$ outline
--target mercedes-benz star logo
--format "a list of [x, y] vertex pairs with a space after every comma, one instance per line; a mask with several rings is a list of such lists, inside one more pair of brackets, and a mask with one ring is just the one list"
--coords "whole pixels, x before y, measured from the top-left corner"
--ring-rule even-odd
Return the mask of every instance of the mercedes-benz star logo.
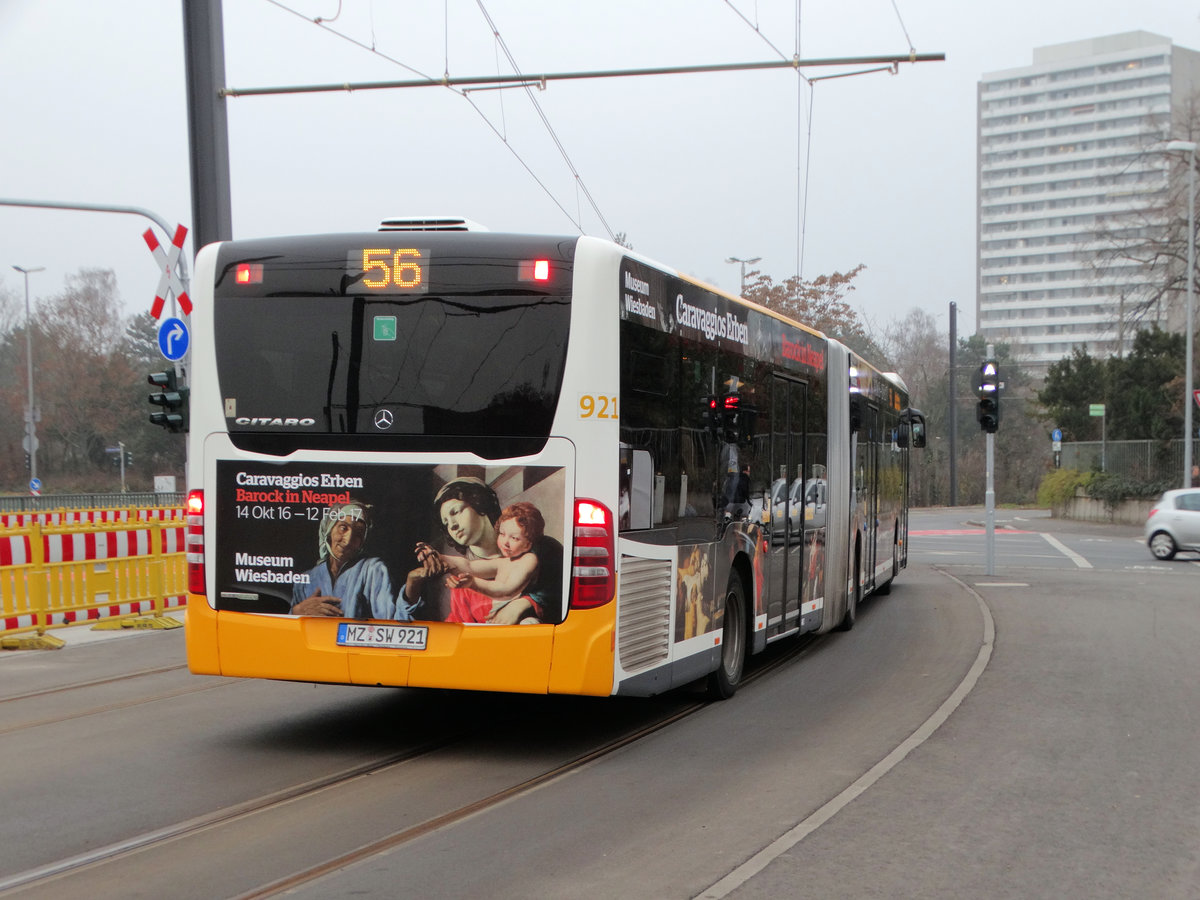
[[374, 423], [377, 428], [381, 430], [385, 430], [390, 429], [394, 421], [394, 417], [391, 411], [387, 409], [379, 409], [375, 415], [374, 419]]

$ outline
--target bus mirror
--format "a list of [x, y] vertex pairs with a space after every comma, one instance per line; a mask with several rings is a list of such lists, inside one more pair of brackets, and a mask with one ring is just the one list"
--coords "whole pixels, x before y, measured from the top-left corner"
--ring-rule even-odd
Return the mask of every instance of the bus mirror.
[[924, 416], [919, 410], [910, 407], [903, 410], [900, 417], [900, 426], [897, 438], [897, 444], [901, 447], [908, 446], [910, 442], [912, 447], [918, 449], [926, 447], [926, 424]]
[[925, 423], [923, 419], [919, 419], [912, 422], [912, 446], [918, 449], [926, 447], [926, 440]]

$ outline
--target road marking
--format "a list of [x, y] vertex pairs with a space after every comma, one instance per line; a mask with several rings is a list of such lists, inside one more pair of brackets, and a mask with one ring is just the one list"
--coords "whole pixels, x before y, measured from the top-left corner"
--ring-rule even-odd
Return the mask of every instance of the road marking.
[[978, 587], [1030, 587], [1029, 583], [1013, 582], [977, 582], [975, 586]]
[[[973, 528], [969, 529], [935, 529], [913, 530], [908, 531], [910, 536], [942, 536], [965, 535], [981, 535], [986, 534], [986, 528]], [[1029, 534], [1033, 532], [1005, 527], [995, 528], [995, 534]]]
[[1093, 566], [1084, 558], [1067, 547], [1061, 542], [1050, 534], [1044, 533], [1041, 535], [1050, 545], [1072, 560], [1077, 567], [1082, 568], [1093, 568]]
[[699, 895], [702, 900], [720, 900], [744, 884], [830, 819], [906, 758], [911, 752], [925, 742], [945, 722], [971, 691], [988, 664], [994, 646], [995, 626], [991, 613], [981, 595], [969, 585], [950, 574], [938, 569], [944, 575], [967, 591], [976, 600], [984, 619], [983, 641], [974, 663], [954, 691], [943, 703], [915, 732], [872, 768], [830, 801]]

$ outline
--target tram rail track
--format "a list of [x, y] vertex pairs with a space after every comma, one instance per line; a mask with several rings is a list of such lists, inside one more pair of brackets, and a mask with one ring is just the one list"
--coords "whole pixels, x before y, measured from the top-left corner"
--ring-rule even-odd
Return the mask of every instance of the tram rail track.
[[186, 670], [186, 664], [182, 663], [144, 669], [138, 671], [111, 676], [31, 691], [25, 693], [0, 697], [0, 709], [7, 703], [33, 699], [37, 699], [83, 689], [134, 680], [138, 678], [178, 671]]
[[[160, 690], [150, 694], [88, 706], [56, 714], [0, 725], [0, 736], [139, 706], [215, 689], [233, 684], [228, 680], [205, 680], [169, 690]], [[11, 717], [16, 704], [67, 696], [92, 689], [125, 684], [145, 678], [186, 670], [185, 664], [151, 668], [28, 692], [0, 699], [0, 709], [6, 716]]]
[[[81, 889], [91, 874], [137, 861], [189, 838], [204, 836], [318, 797], [363, 779], [383, 775], [405, 766], [449, 752], [486, 731], [486, 724], [482, 729], [454, 732], [400, 752], [350, 766], [326, 775], [62, 859], [0, 879], [0, 898], [31, 892], [75, 897], [72, 890], [61, 891], [65, 879], [78, 878]], [[445, 828], [567, 776], [708, 707], [708, 700], [695, 699], [606, 741], [536, 775], [357, 846], [232, 896], [248, 900], [275, 896], [318, 879], [330, 873]], [[742, 687], [757, 681], [804, 653], [814, 641], [810, 638], [790, 644], [748, 669]], [[207, 685], [196, 690], [212, 689], [221, 685]], [[99, 679], [100, 684], [119, 679]]]
[[[668, 715], [649, 723], [553, 769], [487, 797], [373, 842], [307, 869], [240, 895], [235, 900], [265, 900], [314, 881], [340, 869], [388, 851], [527, 793], [584, 768], [599, 760], [696, 713], [707, 707], [711, 701], [696, 700]], [[742, 682], [742, 687], [764, 677], [804, 653], [816, 638], [805, 635], [777, 657], [766, 660], [747, 673]]]

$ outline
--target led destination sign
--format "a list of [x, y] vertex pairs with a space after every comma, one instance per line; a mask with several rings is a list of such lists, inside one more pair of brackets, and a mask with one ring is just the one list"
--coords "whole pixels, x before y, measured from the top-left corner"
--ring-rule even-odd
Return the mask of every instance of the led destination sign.
[[429, 249], [410, 248], [357, 248], [347, 252], [347, 273], [355, 283], [374, 293], [422, 294], [428, 292], [428, 281]]

